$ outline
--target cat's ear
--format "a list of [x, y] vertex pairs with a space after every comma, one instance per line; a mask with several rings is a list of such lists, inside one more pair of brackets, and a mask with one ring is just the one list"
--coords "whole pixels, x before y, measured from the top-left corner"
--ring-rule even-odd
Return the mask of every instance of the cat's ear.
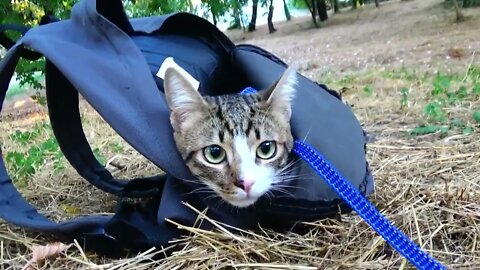
[[264, 99], [270, 105], [272, 110], [278, 112], [282, 114], [290, 120], [291, 114], [291, 108], [296, 91], [297, 77], [298, 76], [296, 70], [293, 68], [289, 67], [283, 74], [279, 80], [272, 86], [264, 92]]
[[182, 127], [188, 124], [193, 117], [206, 108], [206, 102], [197, 90], [195, 86], [175, 67], [170, 67], [166, 69], [164, 77], [164, 91], [169, 108], [171, 112], [171, 121], [174, 129], [178, 130], [178, 129], [182, 130]]

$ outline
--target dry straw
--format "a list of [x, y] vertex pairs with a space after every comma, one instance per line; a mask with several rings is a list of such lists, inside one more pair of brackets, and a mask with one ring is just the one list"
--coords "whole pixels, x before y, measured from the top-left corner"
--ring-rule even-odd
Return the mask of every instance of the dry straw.
[[[413, 138], [398, 135], [402, 128], [390, 123], [389, 128], [371, 127], [378, 140], [368, 145], [368, 158], [376, 179], [376, 194], [370, 199], [387, 217], [425, 250], [454, 269], [480, 269], [480, 199], [480, 151], [480, 141], [473, 135], [434, 139], [431, 135]], [[111, 260], [85, 252], [77, 242], [62, 256], [48, 260], [43, 269], [275, 269], [413, 269], [410, 265], [354, 213], [344, 215], [339, 219], [329, 219], [307, 224], [312, 228], [306, 235], [280, 234], [266, 229], [255, 232], [229, 228], [229, 226], [210, 219], [205, 215], [204, 209], [195, 209], [187, 203], [188, 208], [198, 214], [199, 222], [212, 222], [216, 230], [207, 231], [169, 221], [183, 231], [185, 236], [171, 243], [184, 247], [166, 259], [155, 260], [156, 255], [165, 251], [152, 249], [137, 255], [133, 254], [121, 260]], [[114, 198], [87, 186], [68, 168], [63, 176], [52, 176], [60, 182], [51, 181], [52, 177], [48, 170], [39, 171], [27, 189], [23, 190], [25, 197], [36, 204], [42, 212], [57, 220], [70, 218], [76, 214], [66, 213], [62, 205], [73, 205], [82, 213], [111, 212], [115, 204]], [[0, 224], [0, 260], [2, 269], [20, 269], [30, 258], [33, 245], [45, 244], [54, 240], [4, 224]], [[128, 165], [121, 171], [122, 175], [154, 174], [159, 171], [133, 151], [123, 162]], [[100, 133], [92, 136], [100, 139], [93, 144], [103, 144], [107, 141], [118, 140], [112, 131], [100, 125], [101, 120], [93, 117], [89, 124]]]

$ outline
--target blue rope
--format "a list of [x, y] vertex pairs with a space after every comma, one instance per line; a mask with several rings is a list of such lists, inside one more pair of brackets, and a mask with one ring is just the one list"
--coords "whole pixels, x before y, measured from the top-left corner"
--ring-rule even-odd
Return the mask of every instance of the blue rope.
[[[390, 222], [346, 179], [317, 151], [313, 147], [302, 141], [295, 141], [293, 151], [310, 165], [349, 205], [356, 212], [378, 233], [394, 248], [419, 269], [424, 270], [443, 270], [447, 268], [441, 264], [422, 250], [402, 232]], [[248, 87], [240, 93], [245, 94], [249, 94], [257, 92], [254, 88]]]
[[404, 234], [393, 225], [347, 180], [317, 151], [309, 145], [303, 142], [295, 141], [293, 151], [308, 163], [318, 174], [324, 178], [331, 187], [378, 233], [392, 246], [419, 269], [431, 270], [440, 269], [447, 269], [423, 251]]

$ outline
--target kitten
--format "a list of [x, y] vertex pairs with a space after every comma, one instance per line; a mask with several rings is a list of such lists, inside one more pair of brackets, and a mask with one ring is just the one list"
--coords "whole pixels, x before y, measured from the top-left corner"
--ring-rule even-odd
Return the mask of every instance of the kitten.
[[252, 205], [263, 195], [270, 191], [276, 183], [281, 182], [283, 173], [293, 146], [293, 139], [290, 126], [291, 104], [295, 94], [296, 72], [292, 69], [287, 69], [280, 79], [269, 88], [253, 94], [245, 95], [237, 94], [212, 97], [208, 96], [202, 96], [184, 75], [175, 67], [170, 67], [165, 71], [164, 86], [165, 94], [170, 111], [170, 120], [173, 128], [176, 145], [191, 173], [214, 191], [225, 201], [237, 207], [246, 207]]

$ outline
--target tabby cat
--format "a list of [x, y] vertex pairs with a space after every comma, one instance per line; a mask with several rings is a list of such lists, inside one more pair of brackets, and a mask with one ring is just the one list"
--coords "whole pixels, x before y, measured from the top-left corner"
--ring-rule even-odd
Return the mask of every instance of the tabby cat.
[[225, 201], [236, 207], [246, 207], [252, 205], [262, 196], [269, 192], [285, 180], [285, 170], [287, 166], [288, 158], [293, 146], [293, 140], [290, 127], [291, 104], [295, 94], [295, 88], [297, 77], [296, 71], [291, 68], [287, 69], [279, 80], [269, 88], [253, 94], [245, 95], [238, 94], [218, 96], [202, 96], [191, 82], [175, 67], [170, 67], [165, 71], [164, 88], [167, 103], [170, 109], [170, 120], [173, 128], [176, 145], [181, 155], [192, 174], [210, 188]]

